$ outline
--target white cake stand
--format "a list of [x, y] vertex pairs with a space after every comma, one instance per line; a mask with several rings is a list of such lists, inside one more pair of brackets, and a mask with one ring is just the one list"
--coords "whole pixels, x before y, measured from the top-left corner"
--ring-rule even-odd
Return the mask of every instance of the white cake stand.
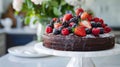
[[35, 45], [35, 50], [39, 51], [38, 52], [52, 55], [60, 56], [71, 57], [71, 59], [66, 67], [95, 67], [95, 65], [91, 59], [91, 57], [95, 57], [108, 56], [113, 55], [120, 54], [120, 45], [116, 44], [115, 43], [115, 47], [112, 49], [100, 51], [91, 51], [87, 52], [81, 51], [82, 52], [70, 51], [61, 51], [47, 48], [42, 45], [42, 42]]

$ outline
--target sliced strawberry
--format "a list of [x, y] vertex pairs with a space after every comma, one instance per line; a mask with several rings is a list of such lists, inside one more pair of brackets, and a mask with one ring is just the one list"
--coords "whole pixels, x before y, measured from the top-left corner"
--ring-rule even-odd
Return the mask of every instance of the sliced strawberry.
[[55, 29], [57, 29], [61, 26], [63, 25], [59, 23], [55, 23], [54, 26]]
[[80, 25], [85, 27], [88, 28], [92, 28], [91, 23], [88, 21], [83, 21], [79, 23]]
[[85, 11], [81, 8], [77, 8], [75, 12], [78, 17], [80, 13], [84, 12]]
[[72, 14], [65, 14], [63, 18], [63, 21], [68, 21], [73, 17]]
[[89, 16], [90, 15], [86, 12], [83, 12], [81, 15], [81, 19], [84, 20], [88, 18]]
[[74, 34], [80, 36], [86, 36], [86, 32], [84, 27], [80, 26], [76, 27], [74, 30]]

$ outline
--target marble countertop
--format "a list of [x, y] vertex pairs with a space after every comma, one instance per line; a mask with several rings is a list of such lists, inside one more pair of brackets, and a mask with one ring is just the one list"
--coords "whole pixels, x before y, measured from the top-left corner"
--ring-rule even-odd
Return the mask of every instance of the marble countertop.
[[[0, 67], [66, 67], [66, 66], [70, 59], [69, 57], [65, 57], [51, 56], [47, 57], [35, 58], [27, 58], [17, 57], [10, 54], [7, 54], [1, 57], [0, 58]], [[96, 67], [120, 67], [120, 54], [118, 55], [110, 56], [102, 57], [92, 58], [94, 63], [95, 63]], [[32, 42], [27, 44], [28, 45], [33, 45], [37, 42], [35, 41]]]

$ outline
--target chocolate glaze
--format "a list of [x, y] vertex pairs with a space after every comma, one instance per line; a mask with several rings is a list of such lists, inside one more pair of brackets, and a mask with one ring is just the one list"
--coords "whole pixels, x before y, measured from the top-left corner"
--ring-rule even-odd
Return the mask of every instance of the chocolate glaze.
[[43, 45], [48, 48], [59, 50], [72, 51], [93, 51], [104, 50], [108, 49], [113, 48], [115, 43], [115, 39], [114, 35], [110, 34], [100, 34], [99, 36], [95, 36], [91, 34], [84, 37], [77, 36], [73, 34], [70, 34], [66, 36], [60, 35], [54, 35], [51, 33], [49, 34], [44, 34], [42, 37], [43, 41]]

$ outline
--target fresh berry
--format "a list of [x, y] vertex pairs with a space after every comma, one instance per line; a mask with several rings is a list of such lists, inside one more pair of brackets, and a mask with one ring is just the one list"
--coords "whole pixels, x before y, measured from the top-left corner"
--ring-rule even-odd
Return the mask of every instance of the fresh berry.
[[88, 18], [89, 16], [90, 15], [86, 12], [83, 12], [81, 15], [81, 19], [84, 20]]
[[88, 21], [92, 21], [93, 19], [94, 18], [90, 15], [87, 17]]
[[72, 27], [73, 28], [75, 28], [77, 26], [76, 22]]
[[63, 34], [61, 35], [68, 35], [69, 33], [69, 32], [68, 28], [63, 28], [61, 33]]
[[97, 24], [97, 27], [101, 27], [103, 25], [99, 22], [95, 23]]
[[72, 33], [72, 27], [68, 27], [69, 33]]
[[62, 25], [64, 27], [68, 27], [69, 25], [69, 23], [67, 22], [63, 22]]
[[84, 27], [80, 26], [76, 27], [74, 30], [74, 34], [75, 34], [79, 36], [86, 36], [86, 32]]
[[69, 26], [72, 27], [75, 23], [74, 22], [70, 22]]
[[68, 21], [72, 18], [73, 18], [72, 14], [65, 14], [63, 18], [63, 21]]
[[109, 33], [111, 30], [111, 28], [107, 26], [103, 29], [105, 29], [105, 33]]
[[97, 27], [97, 24], [95, 22], [91, 22], [91, 26], [93, 27]]
[[63, 21], [63, 18], [61, 16], [60, 21]]
[[55, 18], [51, 19], [55, 22], [57, 21], [57, 18]]
[[109, 25], [105, 24], [102, 24], [102, 27], [104, 28]]
[[96, 36], [100, 34], [100, 29], [98, 28], [93, 28], [92, 30], [92, 34]]
[[50, 25], [54, 26], [54, 21], [52, 19], [50, 22]]
[[60, 19], [57, 19], [57, 23], [60, 23]]
[[62, 33], [57, 29], [53, 29], [53, 34], [56, 35]]
[[85, 28], [86, 34], [91, 34], [92, 32], [93, 31], [89, 28]]
[[91, 25], [89, 21], [83, 21], [79, 23], [80, 25], [86, 27], [87, 28], [91, 28]]
[[104, 24], [104, 20], [100, 18], [99, 21], [101, 24]]
[[70, 22], [78, 23], [78, 18], [76, 17], [72, 18], [71, 17]]
[[95, 17], [94, 20], [95, 22], [99, 22], [99, 18], [97, 17]]
[[100, 28], [100, 34], [103, 34], [104, 32], [104, 28], [100, 27], [99, 30]]
[[63, 25], [59, 23], [55, 23], [54, 26], [55, 29], [57, 29], [61, 26]]
[[52, 33], [53, 30], [52, 27], [46, 27], [46, 33]]
[[77, 8], [75, 12], [78, 17], [80, 13], [84, 12], [85, 11], [81, 8]]

